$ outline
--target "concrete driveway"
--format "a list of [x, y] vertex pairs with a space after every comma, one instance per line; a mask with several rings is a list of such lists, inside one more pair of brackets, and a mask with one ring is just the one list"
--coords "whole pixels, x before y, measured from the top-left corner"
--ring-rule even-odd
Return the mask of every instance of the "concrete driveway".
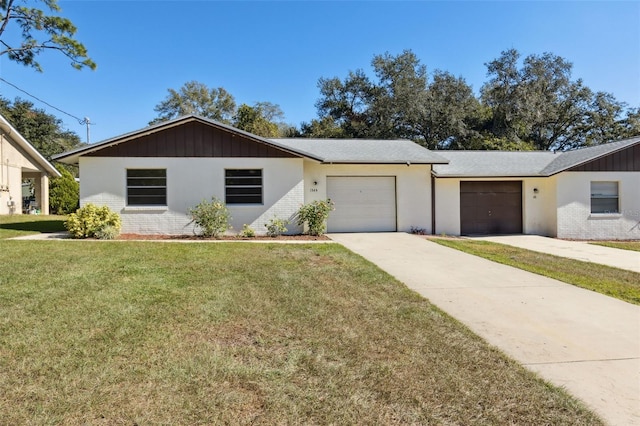
[[503, 236], [472, 237], [473, 239], [489, 241], [513, 246], [535, 251], [569, 258], [578, 260], [607, 265], [640, 273], [640, 252], [613, 248], [596, 245], [583, 241], [574, 241], [564, 240], [534, 235], [506, 235]]
[[640, 307], [557, 281], [441, 246], [418, 236], [401, 233], [379, 233], [375, 234], [329, 234], [330, 238], [372, 262], [466, 325], [489, 342], [547, 380], [566, 389], [597, 412], [611, 425], [640, 425]]

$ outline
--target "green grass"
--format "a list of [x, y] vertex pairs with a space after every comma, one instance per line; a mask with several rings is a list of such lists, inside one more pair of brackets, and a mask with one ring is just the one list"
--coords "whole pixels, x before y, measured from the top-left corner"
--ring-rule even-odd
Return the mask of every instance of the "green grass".
[[437, 243], [497, 262], [549, 277], [574, 285], [601, 293], [631, 303], [640, 305], [640, 274], [635, 272], [620, 269], [598, 264], [565, 258], [486, 241], [475, 241], [464, 239], [433, 238], [431, 240]]
[[591, 244], [620, 249], [635, 251], [640, 251], [640, 241], [603, 241], [601, 242], [591, 242]]
[[10, 238], [40, 233], [51, 233], [65, 230], [64, 226], [65, 216], [47, 215], [0, 215], [0, 239]]
[[480, 339], [460, 324], [368, 262], [336, 244], [292, 244], [59, 241], [4, 241], [0, 241], [0, 251], [9, 262], [0, 262], [0, 418], [3, 424], [492, 424], [603, 424], [596, 416], [562, 390], [548, 384]]

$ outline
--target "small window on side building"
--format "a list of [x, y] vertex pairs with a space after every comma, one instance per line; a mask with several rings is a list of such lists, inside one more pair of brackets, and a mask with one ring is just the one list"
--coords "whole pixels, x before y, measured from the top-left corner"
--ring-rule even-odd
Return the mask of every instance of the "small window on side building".
[[591, 184], [591, 213], [598, 214], [619, 213], [619, 187], [618, 182], [600, 181], [602, 182], [594, 181]]

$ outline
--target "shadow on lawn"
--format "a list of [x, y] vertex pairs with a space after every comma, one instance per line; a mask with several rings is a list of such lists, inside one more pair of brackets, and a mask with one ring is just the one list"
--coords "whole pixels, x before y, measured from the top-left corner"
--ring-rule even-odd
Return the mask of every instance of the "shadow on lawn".
[[58, 220], [44, 220], [40, 221], [29, 221], [25, 222], [3, 223], [0, 224], [0, 229], [5, 229], [23, 231], [29, 231], [43, 233], [50, 233], [64, 231], [66, 230], [64, 226], [64, 221]]

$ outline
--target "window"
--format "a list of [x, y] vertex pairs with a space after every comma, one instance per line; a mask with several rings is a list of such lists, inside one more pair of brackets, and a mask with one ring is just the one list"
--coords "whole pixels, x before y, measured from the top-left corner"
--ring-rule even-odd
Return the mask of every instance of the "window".
[[591, 213], [619, 213], [618, 182], [591, 182]]
[[226, 204], [262, 204], [263, 200], [262, 183], [262, 170], [258, 169], [227, 169], [225, 172], [225, 200]]
[[166, 186], [166, 169], [127, 169], [127, 205], [167, 205]]

